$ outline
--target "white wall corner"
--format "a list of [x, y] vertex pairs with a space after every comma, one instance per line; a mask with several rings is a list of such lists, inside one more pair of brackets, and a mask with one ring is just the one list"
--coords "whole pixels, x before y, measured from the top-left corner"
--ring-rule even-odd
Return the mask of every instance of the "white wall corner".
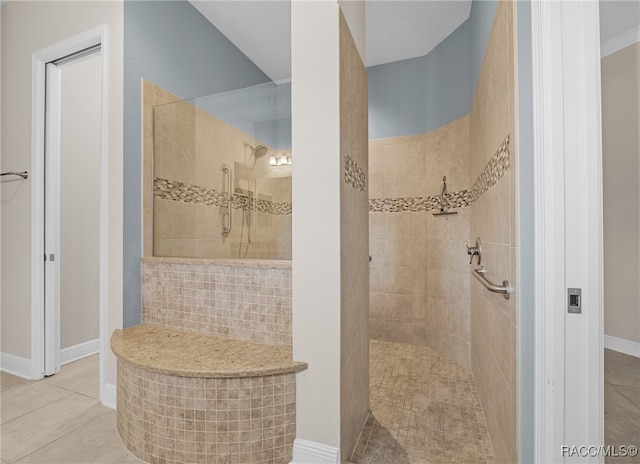
[[640, 42], [640, 25], [608, 40], [601, 45], [601, 59], [623, 49], [624, 48], [635, 43]]
[[117, 405], [116, 385], [111, 384], [104, 384], [101, 394], [101, 402], [103, 406], [110, 408], [115, 410]]
[[296, 438], [293, 447], [293, 459], [290, 464], [340, 464], [340, 456], [339, 449], [328, 445], [307, 440]]
[[41, 368], [36, 363], [29, 359], [5, 353], [0, 353], [0, 371], [29, 380], [36, 380], [43, 377]]
[[61, 364], [65, 364], [96, 354], [100, 352], [100, 339], [95, 339], [72, 346], [61, 350]]
[[639, 358], [640, 358], [640, 343], [631, 341], [608, 335], [604, 335], [604, 347], [608, 349], [622, 353]]

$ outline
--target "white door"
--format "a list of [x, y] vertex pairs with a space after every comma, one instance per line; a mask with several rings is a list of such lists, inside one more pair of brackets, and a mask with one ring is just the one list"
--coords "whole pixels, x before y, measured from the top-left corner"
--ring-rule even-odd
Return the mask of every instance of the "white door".
[[45, 354], [45, 376], [60, 372], [60, 365], [100, 351], [99, 301], [100, 267], [100, 188], [102, 113], [102, 62], [98, 46], [47, 64], [46, 71], [45, 208], [45, 286]]

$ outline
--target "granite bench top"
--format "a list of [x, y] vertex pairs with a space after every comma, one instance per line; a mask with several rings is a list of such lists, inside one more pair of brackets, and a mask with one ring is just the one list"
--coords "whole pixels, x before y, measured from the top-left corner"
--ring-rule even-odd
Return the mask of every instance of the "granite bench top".
[[299, 372], [307, 368], [307, 363], [292, 361], [292, 351], [290, 347], [269, 345], [262, 343], [238, 340], [192, 332], [187, 332], [149, 324], [142, 324], [122, 330], [116, 329], [111, 338], [111, 349], [119, 360], [124, 360], [144, 370], [184, 377], [223, 378], [251, 377]]

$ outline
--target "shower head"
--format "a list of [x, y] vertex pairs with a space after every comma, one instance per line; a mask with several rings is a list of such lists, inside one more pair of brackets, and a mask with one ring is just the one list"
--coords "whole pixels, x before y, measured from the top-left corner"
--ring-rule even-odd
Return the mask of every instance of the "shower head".
[[256, 160], [266, 155], [268, 151], [268, 148], [264, 145], [259, 145], [254, 148], [252, 146], [252, 155]]

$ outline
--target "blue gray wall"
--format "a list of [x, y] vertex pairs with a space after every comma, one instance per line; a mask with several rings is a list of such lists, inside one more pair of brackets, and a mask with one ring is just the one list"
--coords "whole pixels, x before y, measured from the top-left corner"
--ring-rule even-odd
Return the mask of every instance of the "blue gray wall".
[[497, 7], [497, 0], [473, 1], [469, 18], [426, 56], [375, 66], [368, 68], [369, 86], [369, 124], [370, 138], [375, 139], [416, 134], [428, 132], [452, 121], [468, 113]]
[[145, 78], [185, 99], [246, 87], [269, 81], [268, 77], [263, 73], [222, 34], [185, 0], [173, 1], [148, 1], [126, 0], [124, 4], [124, 232], [124, 302], [123, 324], [125, 328], [141, 322], [141, 280], [140, 269], [142, 225], [141, 192], [141, 103], [140, 96], [141, 78]]
[[447, 123], [465, 115], [469, 112], [472, 99], [472, 93], [469, 81], [470, 64], [469, 47], [469, 20], [464, 23], [428, 54], [425, 56], [426, 72], [425, 76], [426, 94], [426, 124], [424, 132], [429, 132]]
[[425, 57], [419, 57], [412, 59], [370, 67], [368, 68], [369, 114], [369, 138], [373, 139], [425, 133], [426, 117]]
[[487, 45], [492, 27], [498, 3], [496, 0], [474, 0], [471, 7], [470, 18], [468, 19], [470, 32], [469, 36], [470, 58], [470, 82], [471, 98], [473, 96]]
[[518, 140], [518, 208], [520, 225], [518, 266], [519, 270], [518, 277], [518, 351], [519, 423], [520, 462], [524, 464], [534, 464], [534, 390], [535, 380], [534, 373], [535, 357], [534, 278], [534, 162], [533, 139], [533, 81], [531, 23], [531, 1], [521, 0], [517, 4], [517, 42], [518, 64], [517, 72], [518, 84], [518, 121], [519, 125]]

